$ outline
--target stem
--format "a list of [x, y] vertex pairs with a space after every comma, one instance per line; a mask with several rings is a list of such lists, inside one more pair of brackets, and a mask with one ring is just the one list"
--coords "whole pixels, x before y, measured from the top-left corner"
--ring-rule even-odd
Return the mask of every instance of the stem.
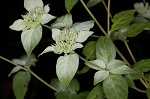
[[[46, 82], [33, 72], [29, 69], [31, 68], [23, 68], [25, 67], [21, 68], [26, 71], [28, 71], [35, 77], [47, 86], [55, 91], [59, 91], [57, 89], [50, 85]], [[9, 63], [15, 66], [19, 66], [17, 64], [13, 62], [8, 59], [1, 56], [0, 55], [0, 59], [1, 59], [8, 62]]]
[[136, 62], [136, 60], [128, 44], [125, 40], [124, 43], [132, 59], [135, 64]]
[[[102, 2], [107, 12], [108, 12], [108, 9], [106, 4], [104, 0], [102, 0]], [[110, 18], [112, 18], [112, 15], [109, 13]]]
[[146, 0], [143, 0], [144, 4], [146, 4]]
[[108, 4], [107, 17], [107, 32], [110, 37], [111, 32], [110, 31], [110, 1], [112, 0], [108, 0]]
[[102, 32], [106, 35], [108, 35], [104, 29], [103, 28], [95, 17], [92, 13], [88, 8], [84, 2], [83, 0], [80, 0], [82, 4], [86, 10], [93, 19]]
[[140, 80], [143, 85], [148, 89], [149, 87], [142, 78]]
[[32, 71], [29, 69], [29, 72], [40, 81], [47, 86], [55, 91], [59, 91], [58, 90], [46, 82], [37, 75]]
[[[107, 12], [109, 12], [111, 11], [108, 11], [108, 10], [107, 6], [104, 0], [102, 0], [102, 2]], [[109, 13], [109, 17], [112, 18], [112, 15]]]
[[146, 93], [146, 91], [145, 90], [141, 90], [141, 89], [136, 88], [134, 89], [142, 93]]

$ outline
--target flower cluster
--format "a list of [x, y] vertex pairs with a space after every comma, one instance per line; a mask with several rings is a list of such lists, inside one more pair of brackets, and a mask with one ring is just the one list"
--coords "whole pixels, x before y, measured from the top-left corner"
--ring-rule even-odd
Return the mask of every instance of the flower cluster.
[[[56, 43], [51, 46], [47, 47], [41, 54], [48, 52], [49, 52], [53, 51], [54, 53], [59, 54], [63, 53], [65, 54], [69, 54], [73, 52], [74, 52], [74, 50], [78, 48], [82, 48], [84, 46], [81, 43], [85, 41], [89, 36], [93, 34], [93, 31], [89, 31], [94, 25], [94, 21], [90, 20], [90, 21], [83, 22], [79, 22], [74, 24], [72, 24], [72, 16], [67, 14], [63, 16], [62, 16], [55, 21], [51, 26], [53, 27], [52, 32], [52, 37], [55, 42]], [[69, 20], [66, 20], [67, 19]]]
[[23, 19], [19, 19], [14, 22], [10, 27], [12, 29], [18, 31], [22, 30], [23, 31], [33, 28], [35, 28], [39, 25], [41, 24], [45, 24], [49, 22], [51, 20], [55, 18], [55, 17], [49, 14], [48, 13], [50, 9], [48, 5], [44, 6], [42, 0], [24, 0], [24, 6], [28, 12], [27, 13], [26, 15], [22, 15]]

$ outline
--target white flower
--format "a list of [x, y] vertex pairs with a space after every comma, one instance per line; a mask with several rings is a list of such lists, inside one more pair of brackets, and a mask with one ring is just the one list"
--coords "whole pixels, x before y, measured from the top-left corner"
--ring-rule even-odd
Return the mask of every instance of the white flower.
[[135, 10], [139, 13], [139, 16], [144, 16], [142, 17], [150, 18], [150, 7], [148, 3], [145, 4], [145, 6], [143, 2], [139, 2], [141, 3], [135, 3], [134, 6]]
[[28, 11], [26, 15], [22, 15], [23, 19], [19, 19], [14, 22], [10, 27], [10, 29], [16, 30], [17, 31], [21, 31], [21, 30], [23, 31], [34, 28], [39, 27], [40, 24], [45, 24], [49, 22], [51, 20], [55, 18], [55, 17], [49, 14], [48, 13], [50, 9], [48, 5], [44, 6], [42, 0], [24, 0], [24, 6], [27, 11]]
[[[56, 43], [51, 46], [47, 47], [40, 55], [46, 53], [46, 52], [50, 52], [52, 51], [57, 54], [62, 54], [60, 53], [69, 54], [73, 52], [74, 52], [74, 50], [78, 48], [82, 48], [84, 46], [81, 43], [87, 40], [88, 37], [94, 33], [93, 31], [89, 31], [94, 25], [94, 21], [92, 20], [83, 22], [79, 22], [74, 24], [71, 23], [73, 23], [72, 20], [72, 16], [70, 15], [66, 15], [64, 16], [63, 16], [57, 19], [56, 22], [54, 22], [51, 26], [56, 28], [53, 28], [52, 31], [52, 37], [55, 42]], [[61, 28], [62, 29], [57, 29], [57, 28]]]

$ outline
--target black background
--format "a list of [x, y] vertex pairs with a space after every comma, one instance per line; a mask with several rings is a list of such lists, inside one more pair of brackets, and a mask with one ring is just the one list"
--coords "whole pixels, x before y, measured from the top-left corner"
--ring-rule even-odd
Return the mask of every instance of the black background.
[[[18, 58], [25, 53], [21, 43], [21, 31], [17, 32], [9, 29], [9, 26], [16, 20], [20, 18], [21, 18], [21, 13], [23, 16], [26, 12], [23, 5], [23, 0], [1, 0], [0, 3], [0, 55], [9, 59]], [[54, 77], [56, 77], [55, 67], [56, 61], [59, 56], [60, 55], [56, 55], [53, 53], [47, 53], [38, 58], [37, 66], [31, 68], [33, 71], [46, 81], [49, 82]], [[150, 51], [149, 53], [150, 47], [150, 32], [146, 31], [143, 32], [143, 33], [139, 35], [135, 38], [128, 38], [129, 42], [129, 46], [130, 46], [137, 60], [149, 58], [150, 56]], [[14, 66], [2, 60], [0, 60], [0, 99], [15, 99], [13, 93], [12, 86], [12, 82], [13, 74], [11, 77], [7, 77], [7, 76], [13, 67]], [[26, 94], [25, 99], [55, 99], [53, 95], [54, 91], [50, 89], [35, 78], [33, 76], [30, 82], [28, 91]], [[123, 10], [133, 9], [133, 4], [134, 2], [143, 1], [141, 0], [111, 0], [111, 14], [113, 15]], [[64, 5], [64, 0], [43, 0], [44, 4], [48, 4], [49, 2], [51, 8], [50, 13], [51, 14], [58, 17], [63, 15], [67, 13], [67, 12]], [[76, 75], [75, 77], [79, 80], [80, 84], [80, 91], [91, 90], [93, 87], [93, 76], [95, 71], [91, 70], [88, 73], [80, 75]], [[88, 13], [87, 13], [79, 1], [72, 10], [71, 12], [73, 16], [73, 20], [74, 22], [91, 20], [91, 18]], [[53, 42], [51, 38], [51, 31], [45, 28], [43, 28], [43, 36], [39, 44], [34, 50], [33, 52], [36, 56], [42, 52], [45, 48], [53, 43]], [[101, 24], [106, 30], [107, 16], [106, 11], [103, 6], [102, 4], [99, 4], [95, 6], [91, 8], [90, 8], [93, 13]], [[147, 99], [146, 95], [131, 89], [129, 89], [129, 95], [128, 99]], [[127, 52], [123, 43], [121, 42], [116, 41], [115, 44], [116, 43], [118, 47], [121, 51], [128, 59], [131, 63], [133, 63]], [[98, 27], [95, 25], [93, 29], [94, 30], [96, 35], [103, 35], [101, 31], [99, 31]], [[136, 83], [139, 88], [144, 89], [144, 88], [138, 80]], [[81, 54], [82, 50], [80, 49], [76, 51]], [[89, 40], [98, 40], [94, 38], [93, 38], [89, 38]], [[79, 69], [83, 67], [83, 63], [81, 63], [81, 67]], [[87, 0], [85, 0], [86, 3]]]

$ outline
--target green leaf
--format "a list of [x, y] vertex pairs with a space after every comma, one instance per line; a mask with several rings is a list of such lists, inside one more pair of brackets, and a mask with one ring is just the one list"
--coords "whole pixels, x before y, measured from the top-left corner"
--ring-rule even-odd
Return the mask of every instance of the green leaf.
[[113, 43], [110, 39], [111, 38], [105, 37], [107, 36], [103, 36], [99, 38], [96, 45], [96, 57], [100, 60], [104, 61], [106, 64], [115, 59], [116, 55], [116, 50]]
[[78, 95], [77, 99], [86, 99], [89, 93], [89, 91], [83, 91], [85, 92], [80, 92]]
[[31, 78], [31, 74], [28, 72], [21, 71], [19, 72], [14, 76], [13, 81], [13, 89], [16, 99], [24, 99], [24, 97], [27, 91], [29, 82]]
[[148, 98], [149, 99], [150, 99], [150, 88], [146, 90], [146, 94]]
[[88, 59], [92, 60], [96, 58], [96, 41], [91, 41], [87, 43], [83, 49], [83, 52], [82, 52], [86, 57], [86, 59]]
[[70, 12], [75, 5], [78, 1], [79, 0], [65, 0], [65, 6], [68, 13], [70, 13]]
[[102, 1], [103, 0], [89, 0], [87, 3], [88, 8], [89, 7], [92, 7], [96, 5]]
[[103, 86], [104, 92], [106, 96], [106, 98], [111, 99], [127, 99], [128, 93], [128, 85], [125, 79], [120, 75], [115, 75], [114, 74], [110, 75], [103, 83]]
[[57, 99], [77, 99], [77, 94], [76, 93], [74, 94], [71, 93], [66, 91], [61, 91], [59, 92], [55, 92], [54, 94], [56, 98]]
[[144, 72], [146, 72], [150, 71], [150, 59], [143, 59], [139, 61], [133, 65], [134, 68], [138, 68], [142, 70]]
[[17, 66], [13, 68], [9, 74], [8, 77], [12, 74], [17, 72], [22, 69], [24, 68], [21, 66]]
[[75, 93], [78, 91], [79, 91], [80, 86], [78, 81], [76, 80], [78, 79], [73, 78], [70, 83], [67, 89], [64, 89], [63, 85], [60, 83], [59, 79], [55, 78], [54, 77], [51, 81], [51, 85], [54, 87], [59, 91], [67, 91], [74, 94]]
[[136, 89], [135, 83], [134, 82], [130, 76], [128, 75], [126, 75], [125, 78], [127, 82], [129, 87], [135, 89]]
[[86, 65], [93, 69], [100, 70], [102, 70], [106, 68], [106, 64], [101, 60], [96, 59], [96, 60], [85, 62]]
[[114, 69], [115, 69], [124, 65], [125, 65], [125, 61], [124, 63], [123, 61], [114, 59], [115, 60], [113, 60], [107, 64], [107, 69], [111, 70]]
[[135, 10], [125, 10], [127, 11], [122, 11], [114, 15], [113, 19], [112, 20], [113, 23], [111, 27], [111, 32], [113, 32], [113, 31], [121, 29], [121, 28], [129, 25], [130, 23], [134, 18], [134, 16]]
[[98, 84], [100, 82], [104, 81], [109, 75], [109, 71], [103, 70], [99, 71], [97, 71], [94, 76], [94, 85]]
[[34, 48], [37, 46], [41, 39], [42, 35], [42, 27], [39, 25], [38, 27], [28, 30], [22, 32], [21, 36], [21, 40], [24, 48], [28, 56], [30, 56]]
[[114, 40], [118, 40], [125, 41], [127, 37], [127, 31], [126, 33], [128, 26], [126, 26], [122, 28], [117, 31], [112, 32], [111, 34], [111, 38], [114, 42]]
[[97, 84], [99, 85], [95, 86], [89, 94], [87, 98], [88, 99], [104, 99], [105, 97], [105, 95], [103, 91], [103, 87], [102, 84]]
[[150, 24], [148, 23], [135, 23], [133, 24], [128, 27], [127, 34], [128, 37], [134, 37], [141, 33], [146, 29], [149, 28], [150, 30]]
[[89, 71], [90, 67], [86, 66], [84, 66], [82, 70], [78, 71], [77, 70], [77, 74], [81, 74], [85, 73]]
[[74, 78], [71, 80], [71, 81], [67, 90], [69, 90], [69, 92], [73, 93], [77, 93], [75, 92], [79, 91], [80, 86], [78, 80]]
[[65, 88], [67, 88], [68, 87], [70, 82], [74, 76], [77, 71], [79, 63], [79, 56], [76, 54], [68, 54], [70, 55], [61, 56], [58, 58], [56, 66], [56, 73], [58, 78], [64, 87]]
[[128, 74], [132, 73], [132, 74], [136, 72], [127, 66], [125, 65], [122, 66], [111, 70], [110, 71], [111, 73], [116, 74]]

